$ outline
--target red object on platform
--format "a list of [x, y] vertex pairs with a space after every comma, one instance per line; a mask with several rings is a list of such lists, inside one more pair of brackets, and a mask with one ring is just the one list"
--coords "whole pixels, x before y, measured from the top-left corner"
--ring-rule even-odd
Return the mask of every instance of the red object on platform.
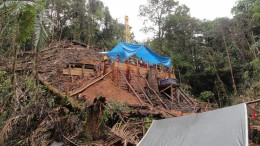
[[253, 113], [255, 114], [252, 114], [252, 118], [255, 119], [257, 119], [257, 114]]

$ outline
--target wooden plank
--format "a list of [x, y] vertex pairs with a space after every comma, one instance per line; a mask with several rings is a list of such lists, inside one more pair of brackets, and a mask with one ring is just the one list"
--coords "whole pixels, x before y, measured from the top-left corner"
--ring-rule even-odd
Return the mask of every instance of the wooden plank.
[[139, 96], [135, 91], [131, 85], [129, 83], [126, 78], [120, 70], [119, 71], [121, 74], [123, 78], [127, 84], [133, 92], [134, 93], [136, 97], [138, 97], [139, 100], [142, 105], [143, 102]]
[[131, 71], [130, 74], [133, 78], [136, 83], [141, 90], [144, 95], [148, 101], [153, 107], [154, 105], [153, 104], [145, 92], [141, 86], [138, 82], [134, 75], [131, 74]]
[[111, 71], [107, 73], [106, 74], [99, 77], [94, 80], [94, 81], [87, 85], [80, 88], [75, 91], [72, 91], [74, 92], [69, 95], [71, 96], [75, 95], [85, 90], [89, 87], [96, 83], [105, 77], [113, 71]]
[[72, 68], [81, 68], [83, 65], [85, 69], [90, 69], [95, 70], [95, 68], [96, 68], [94, 64], [83, 64], [79, 62], [70, 62], [67, 66], [67, 68], [70, 64]]
[[84, 61], [80, 61], [80, 63], [85, 64], [91, 64], [96, 65], [100, 63], [101, 63], [101, 61], [95, 60], [82, 60]]
[[172, 110], [173, 100], [173, 89], [171, 84], [170, 88], [171, 86], [171, 108]]
[[182, 89], [178, 87], [178, 89], [180, 92], [178, 93], [181, 93], [182, 97], [186, 100], [191, 107], [195, 104], [194, 103], [184, 92], [183, 90], [182, 92]]
[[164, 89], [160, 91], [160, 93], [163, 92], [168, 89], [171, 88], [171, 85], [169, 86]]
[[[119, 67], [121, 71], [126, 71], [128, 67], [128, 65], [124, 63], [121, 63], [115, 62], [115, 67]], [[132, 74], [134, 74], [138, 75], [138, 66], [136, 66], [129, 64], [129, 66], [131, 69]], [[142, 74], [147, 74], [147, 73], [149, 69], [140, 67], [139, 69]]]
[[170, 95], [163, 91], [162, 93], [164, 93], [169, 99], [173, 100], [173, 99]]
[[148, 82], [140, 72], [140, 76], [145, 80], [148, 87], [152, 92], [153, 90], [153, 92], [160, 101], [164, 106], [165, 108], [169, 109], [169, 108], [162, 100], [159, 96], [151, 87]]
[[73, 77], [71, 73], [71, 65], [69, 65], [68, 74], [68, 76], [69, 74], [71, 78], [71, 82], [74, 82]]
[[70, 75], [75, 76], [75, 75], [80, 76], [84, 75], [83, 74], [87, 76], [90, 75], [94, 75], [94, 70], [90, 69], [83, 69], [82, 71], [82, 68], [65, 68], [67, 69], [63, 69], [63, 74], [66, 75]]
[[256, 100], [251, 101], [245, 103], [247, 104], [251, 104], [260, 102], [260, 99], [258, 99]]

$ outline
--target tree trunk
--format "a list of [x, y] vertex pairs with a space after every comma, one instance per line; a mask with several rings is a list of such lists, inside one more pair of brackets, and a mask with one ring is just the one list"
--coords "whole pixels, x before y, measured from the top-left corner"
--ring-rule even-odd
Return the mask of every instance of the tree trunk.
[[38, 54], [39, 50], [36, 46], [35, 48], [35, 52], [34, 61], [35, 61], [34, 68], [34, 74], [36, 86], [35, 95], [35, 99], [38, 100], [39, 90], [39, 85], [38, 70]]
[[[213, 61], [212, 60], [213, 64], [213, 68], [216, 72], [215, 74], [216, 76], [216, 80], [214, 81], [215, 87], [214, 87], [216, 92], [214, 93], [216, 93], [215, 98], [218, 105], [218, 107], [222, 107], [223, 103], [222, 101], [221, 103], [222, 95], [219, 93], [221, 92], [226, 95], [226, 90], [225, 85], [221, 79], [218, 73], [218, 70], [215, 62]], [[211, 59], [214, 60], [212, 54], [214, 53], [213, 51], [211, 55], [210, 51], [208, 54]], [[219, 86], [220, 85], [222, 86]]]
[[180, 82], [182, 82], [181, 77], [180, 67], [179, 69], [178, 67], [179, 80], [179, 85], [183, 84]]
[[87, 41], [88, 46], [90, 46], [91, 36], [91, 29], [92, 29], [91, 25], [92, 21], [90, 17], [90, 20], [88, 22], [88, 43]]
[[232, 65], [230, 57], [228, 50], [228, 48], [226, 42], [225, 36], [224, 35], [222, 30], [222, 36], [224, 43], [226, 52], [228, 59], [229, 66], [231, 75], [232, 81], [234, 92], [235, 96], [237, 93], [237, 91], [235, 81], [233, 72]]
[[[251, 36], [253, 44], [255, 44], [255, 40], [254, 35], [252, 30], [251, 32]], [[257, 50], [253, 50], [254, 59], [257, 59]]]
[[163, 45], [162, 40], [162, 13], [160, 13], [160, 15], [158, 19], [159, 20], [158, 25], [158, 41], [159, 39], [157, 47], [159, 49], [156, 51], [161, 52], [162, 50], [162, 43]]
[[15, 32], [13, 32], [12, 41], [12, 50], [14, 51], [13, 58], [12, 71], [13, 73], [12, 82], [14, 90], [16, 89], [16, 84], [15, 86], [16, 82], [16, 72], [17, 56], [17, 51], [18, 47], [16, 41], [16, 39], [19, 34], [19, 25], [18, 21], [16, 22], [17, 24]]

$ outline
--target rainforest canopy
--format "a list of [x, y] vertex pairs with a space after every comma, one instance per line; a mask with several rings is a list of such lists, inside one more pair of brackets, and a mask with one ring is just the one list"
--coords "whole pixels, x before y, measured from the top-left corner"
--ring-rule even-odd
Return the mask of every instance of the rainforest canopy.
[[116, 60], [118, 55], [120, 59], [123, 62], [130, 57], [134, 55], [141, 59], [145, 62], [147, 62], [151, 65], [158, 64], [162, 64], [168, 67], [172, 66], [171, 65], [171, 59], [168, 57], [163, 57], [153, 52], [151, 49], [144, 45], [133, 44], [121, 42], [109, 52], [107, 53], [109, 57], [113, 60]]

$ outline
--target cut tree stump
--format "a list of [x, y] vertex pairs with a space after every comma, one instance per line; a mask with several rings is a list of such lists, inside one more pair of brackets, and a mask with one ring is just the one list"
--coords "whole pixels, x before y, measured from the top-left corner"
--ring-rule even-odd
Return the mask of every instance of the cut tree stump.
[[157, 71], [154, 69], [152, 69], [148, 71], [148, 82], [151, 88], [157, 92], [158, 94], [158, 86], [157, 75]]

